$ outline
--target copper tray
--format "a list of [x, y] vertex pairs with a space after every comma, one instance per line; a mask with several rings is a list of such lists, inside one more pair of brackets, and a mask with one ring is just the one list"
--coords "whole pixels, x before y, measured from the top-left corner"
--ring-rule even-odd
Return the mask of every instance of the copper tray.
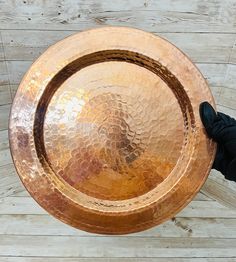
[[203, 184], [209, 173], [215, 153], [215, 144], [207, 138], [200, 120], [198, 110], [200, 102], [207, 100], [214, 105], [213, 98], [207, 85], [200, 72], [184, 54], [174, 46], [162, 38], [136, 29], [116, 27], [107, 27], [88, 31], [76, 34], [57, 43], [48, 49], [31, 67], [20, 84], [12, 107], [10, 119], [10, 142], [12, 154], [17, 171], [25, 187], [36, 201], [51, 214], [66, 223], [86, 231], [109, 234], [122, 234], [140, 231], [159, 224], [172, 217], [190, 202]]

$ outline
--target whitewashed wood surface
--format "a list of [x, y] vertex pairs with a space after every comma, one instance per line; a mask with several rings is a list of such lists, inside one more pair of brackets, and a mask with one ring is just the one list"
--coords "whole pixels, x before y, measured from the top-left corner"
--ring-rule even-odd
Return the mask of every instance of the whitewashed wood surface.
[[173, 219], [159, 226], [147, 231], [126, 236], [102, 236], [86, 233], [67, 226], [47, 214], [26, 192], [16, 174], [9, 150], [8, 135], [8, 120], [11, 104], [16, 90], [24, 74], [32, 63], [48, 46], [69, 35], [90, 28], [110, 25], [115, 26], [127, 26], [136, 27], [159, 35], [169, 40], [185, 52], [197, 65], [210, 85], [219, 110], [236, 117], [236, 0], [122, 0], [118, 1], [102, 0], [0, 0], [0, 261], [17, 262], [61, 261], [72, 262], [78, 261], [89, 262], [95, 261], [128, 262], [154, 261], [167, 262], [206, 262], [236, 262], [236, 183], [224, 180], [221, 174], [213, 171], [201, 191], [191, 203]]

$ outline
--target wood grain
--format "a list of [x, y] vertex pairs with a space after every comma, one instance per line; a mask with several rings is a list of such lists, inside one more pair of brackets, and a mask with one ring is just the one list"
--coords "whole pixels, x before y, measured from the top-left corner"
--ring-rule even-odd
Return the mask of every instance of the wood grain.
[[0, 108], [0, 130], [4, 130], [8, 128], [8, 124], [9, 114], [10, 112], [11, 104], [6, 104], [8, 105], [1, 105]]
[[213, 199], [217, 200], [220, 203], [227, 207], [232, 208], [236, 210], [236, 183], [233, 183], [224, 179], [222, 175], [218, 171], [214, 170], [212, 170], [211, 174], [204, 185], [201, 190], [207, 195]]
[[4, 60], [4, 49], [2, 41], [2, 37], [1, 32], [0, 30], [0, 60]]
[[[8, 130], [2, 130], [4, 131], [0, 131], [0, 167], [7, 164], [12, 163], [12, 159], [10, 154], [8, 138]], [[1, 106], [0, 109], [1, 111]]]
[[233, 46], [232, 52], [231, 53], [229, 62], [233, 64], [236, 64], [236, 41]]
[[222, 88], [220, 95], [218, 101], [219, 99], [219, 104], [223, 106], [229, 107], [235, 110], [236, 110], [236, 87], [235, 89], [229, 88]]
[[29, 196], [26, 192], [26, 191], [21, 182], [15, 170], [15, 168], [13, 164], [11, 164], [13, 163], [1, 166], [0, 167], [0, 175], [1, 173], [0, 180], [0, 198], [3, 198], [7, 196], [10, 196], [18, 194], [25, 192], [24, 194], [25, 196]]
[[220, 0], [208, 1], [203, 1], [193, 0], [188, 3], [184, 0], [171, 1], [161, 0], [157, 1], [153, 0], [139, 0], [133, 1], [123, 0], [118, 2], [114, 1], [112, 3], [108, 0], [98, 2], [93, 0], [81, 1], [70, 0], [63, 2], [59, 0], [49, 1], [42, 1], [38, 0], [24, 1], [17, 0], [13, 1], [2, 0], [0, 14], [0, 30], [15, 29], [28, 29], [26, 30], [36, 29], [45, 30], [45, 23], [48, 29], [53, 30], [82, 30], [103, 25], [130, 26], [136, 27], [147, 31], [164, 32], [214, 32], [235, 33], [236, 28], [235, 17], [235, 2], [232, 0], [226, 0], [223, 4]]
[[0, 85], [0, 105], [3, 105], [8, 104], [12, 102], [11, 95], [10, 86], [8, 85]]
[[0, 239], [0, 246], [5, 247], [0, 250], [0, 256], [36, 256], [40, 253], [41, 257], [55, 256], [72, 257], [154, 257], [223, 257], [227, 254], [228, 257], [236, 257], [236, 242], [231, 239], [217, 238], [178, 238], [136, 237], [135, 242], [132, 237], [104, 237], [98, 236], [94, 237], [42, 236], [23, 236], [3, 235]]
[[[180, 257], [182, 258], [172, 257], [169, 257], [165, 258], [159, 258], [158, 257], [158, 262], [223, 262], [235, 262], [236, 258], [229, 258], [225, 257], [217, 258], [186, 258]], [[97, 258], [96, 256], [96, 261], [101, 262], [148, 262], [156, 262], [157, 258], [134, 258], [136, 257], [128, 258]], [[55, 257], [44, 257], [43, 259], [47, 261], [48, 262], [94, 262], [95, 258], [77, 258]], [[0, 259], [1, 262], [42, 262], [42, 257], [11, 257], [13, 256], [9, 257], [2, 256]]]
[[236, 89], [236, 64], [231, 64], [227, 65], [228, 68], [227, 73], [225, 79], [225, 81], [227, 85], [227, 87], [231, 88]]
[[8, 85], [9, 83], [8, 72], [7, 68], [6, 61], [1, 61], [0, 59], [0, 84], [1, 86]]

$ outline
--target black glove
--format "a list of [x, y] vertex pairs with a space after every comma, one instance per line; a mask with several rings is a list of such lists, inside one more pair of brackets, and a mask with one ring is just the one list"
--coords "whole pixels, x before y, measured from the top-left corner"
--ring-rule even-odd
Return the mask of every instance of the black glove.
[[208, 102], [204, 102], [200, 104], [200, 116], [203, 124], [209, 137], [213, 139], [213, 140], [217, 142], [217, 151], [215, 159], [213, 164], [213, 168], [219, 171], [224, 175], [226, 179], [231, 180], [236, 182], [236, 120], [227, 115], [220, 112], [216, 113], [212, 106]]

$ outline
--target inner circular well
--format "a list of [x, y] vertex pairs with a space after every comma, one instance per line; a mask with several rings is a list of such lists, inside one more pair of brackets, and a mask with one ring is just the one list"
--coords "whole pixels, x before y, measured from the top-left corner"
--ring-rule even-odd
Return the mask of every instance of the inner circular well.
[[186, 135], [187, 124], [191, 122], [186, 112], [189, 110], [188, 103], [180, 103], [186, 95], [178, 80], [166, 69], [155, 61], [139, 54], [128, 51], [116, 50], [109, 50], [99, 53], [94, 53], [87, 57], [76, 60], [60, 71], [49, 84], [39, 104], [34, 130], [37, 143], [37, 153], [44, 156], [42, 160], [43, 164], [48, 166], [59, 176], [74, 188], [91, 196], [102, 199], [117, 200], [129, 199], [146, 193], [162, 182], [170, 173], [180, 157]]

